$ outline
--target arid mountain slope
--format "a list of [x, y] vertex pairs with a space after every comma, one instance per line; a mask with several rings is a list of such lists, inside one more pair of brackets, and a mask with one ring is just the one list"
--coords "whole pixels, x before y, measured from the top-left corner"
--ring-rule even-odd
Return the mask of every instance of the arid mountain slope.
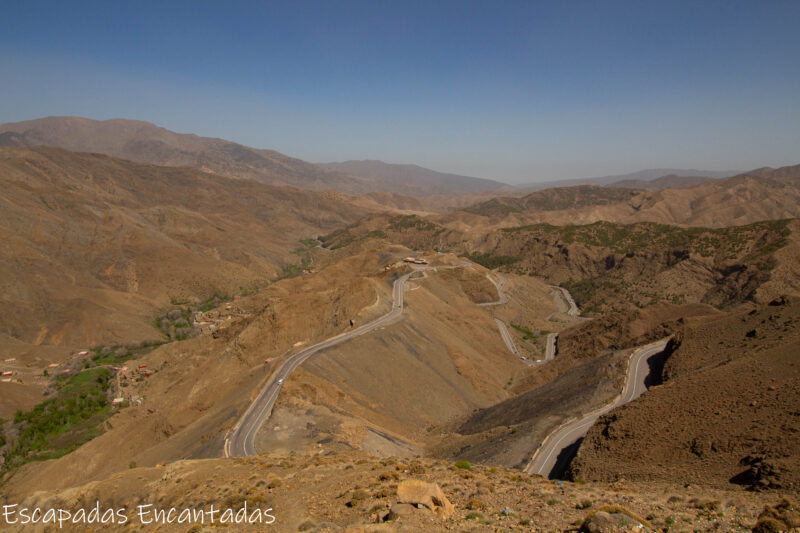
[[348, 169], [353, 165], [345, 164], [340, 170], [336, 164], [328, 166], [316, 165], [270, 150], [252, 148], [226, 140], [176, 133], [147, 122], [119, 119], [99, 121], [78, 117], [49, 117], [40, 119], [0, 125], [0, 146], [53, 146], [73, 151], [101, 153], [133, 161], [165, 166], [187, 166], [233, 178], [246, 178], [273, 185], [285, 185], [317, 191], [328, 190], [360, 195], [372, 192], [384, 192], [420, 196], [472, 193], [503, 187], [502, 183], [476, 178], [440, 173], [411, 165], [368, 165], [368, 170], [357, 164], [352, 167], [359, 172], [350, 173]]
[[[266, 449], [299, 450], [304, 446], [313, 448], [319, 440], [338, 442], [383, 454], [402, 455], [422, 451], [423, 443], [439, 439], [439, 433], [430, 433], [430, 428], [508, 398], [513, 385], [535, 371], [512, 354], [504, 344], [493, 318], [498, 312], [511, 323], [535, 324], [542, 329], [556, 330], [565, 326], [547, 318], [558, 312], [549, 287], [533, 278], [509, 276], [506, 287], [511, 294], [523, 293], [527, 299], [503, 309], [477, 306], [476, 301], [494, 301], [497, 297], [496, 288], [485, 278], [485, 268], [473, 265], [457, 269], [432, 271], [411, 281], [406, 296], [407, 308], [402, 321], [329, 350], [305, 363], [301, 372], [286, 383], [287, 399], [275, 412], [278, 429], [262, 431]], [[310, 423], [320, 429], [326, 426], [325, 420], [336, 420], [340, 430], [313, 434], [316, 440], [310, 439], [305, 426]], [[411, 446], [399, 450], [387, 435], [398, 437]], [[297, 429], [295, 419], [303, 421]]]
[[101, 153], [138, 162], [167, 166], [187, 166], [233, 178], [246, 178], [274, 185], [285, 185], [314, 190], [334, 190], [351, 193], [363, 193], [372, 190], [364, 180], [342, 173], [324, 169], [298, 159], [292, 158], [275, 151], [251, 148], [226, 140], [176, 133], [147, 122], [119, 119], [100, 121], [77, 117], [48, 117], [41, 119], [0, 125], [0, 146], [53, 146], [73, 151]]
[[[453, 230], [435, 223], [436, 217], [423, 218], [410, 215], [373, 214], [352, 225], [322, 237], [325, 246], [335, 249], [357, 249], [375, 240], [399, 243], [414, 249], [446, 250], [464, 254], [487, 267], [516, 273], [543, 277], [549, 282], [567, 286], [583, 309], [591, 314], [642, 307], [659, 302], [685, 303], [702, 302], [717, 306], [728, 306], [749, 299], [763, 300], [778, 294], [795, 293], [798, 289], [796, 259], [800, 249], [796, 235], [800, 229], [796, 220], [769, 221], [727, 228], [687, 228], [651, 223], [619, 224], [600, 222], [584, 225], [557, 226], [543, 224], [497, 229], [486, 232]], [[758, 292], [763, 285], [763, 296]]]
[[519, 198], [498, 197], [437, 218], [436, 221], [453, 228], [470, 229], [517, 226], [544, 222], [557, 225], [584, 224], [600, 221], [624, 223], [647, 222], [689, 226], [721, 227], [746, 224], [758, 221], [800, 216], [800, 180], [795, 166], [781, 169], [744, 174], [730, 178], [709, 181], [694, 187], [674, 188], [652, 191], [638, 191], [623, 188], [588, 186], [566, 187], [542, 190]]
[[535, 192], [519, 198], [507, 197], [498, 197], [474, 206], [466, 207], [463, 211], [484, 216], [495, 217], [515, 213], [524, 213], [528, 211], [559, 211], [615, 204], [628, 201], [636, 195], [636, 191], [623, 189], [612, 188], [608, 189], [592, 185], [579, 185], [581, 186], [553, 188]]
[[747, 174], [766, 178], [779, 179], [796, 179], [800, 178], [800, 164], [797, 165], [780, 167], [779, 168], [765, 167], [748, 172]]
[[558, 338], [558, 354], [553, 360], [515, 382], [511, 390], [515, 394], [510, 398], [445, 425], [448, 436], [429, 449], [430, 454], [454, 460], [464, 459], [483, 464], [495, 464], [523, 468], [544, 438], [564, 420], [604, 405], [617, 396], [622, 388], [628, 358], [632, 348], [665, 337], [675, 330], [680, 320], [692, 316], [714, 315], [720, 313], [709, 306], [694, 304], [683, 305], [659, 304], [641, 310], [609, 314], [591, 321], [581, 321], [561, 331]]
[[433, 194], [474, 193], [483, 191], [496, 190], [509, 186], [503, 183], [491, 180], [466, 176], [438, 172], [415, 165], [405, 164], [391, 164], [373, 160], [364, 160], [335, 163], [322, 163], [323, 167], [361, 177], [380, 185], [381, 190], [391, 190], [402, 191], [406, 194], [421, 196], [425, 196]]
[[682, 176], [670, 174], [652, 180], [634, 179], [629, 179], [617, 181], [606, 185], [606, 187], [623, 188], [643, 190], [658, 190], [670, 188], [680, 188], [691, 187], [705, 183], [715, 178], [695, 176]]
[[586, 185], [602, 186], [620, 182], [646, 182], [653, 181], [665, 176], [698, 177], [713, 179], [730, 177], [741, 173], [741, 171], [732, 170], [726, 171], [713, 171], [693, 169], [658, 168], [654, 169], [648, 169], [622, 174], [609, 175], [596, 177], [575, 178], [556, 181], [550, 181], [534, 184], [518, 185], [517, 189], [528, 191], [565, 186]]
[[[231, 310], [215, 309], [222, 317], [217, 329], [188, 340], [169, 343], [129, 363], [130, 368], [143, 364], [153, 372], [146, 378], [128, 380], [121, 393], [136, 400], [110, 418], [104, 432], [62, 458], [21, 464], [4, 488], [6, 494], [24, 495], [44, 485], [64, 488], [104, 478], [127, 468], [131, 461], [146, 467], [187, 457], [218, 457], [222, 452], [225, 435], [246, 408], [265, 378], [289, 355], [350, 328], [349, 320], [361, 325], [387, 312], [391, 305], [391, 288], [394, 278], [409, 267], [383, 268], [410, 253], [408, 249], [394, 246], [353, 255], [305, 276], [282, 280], [253, 295], [238, 298]], [[486, 283], [484, 268], [474, 266], [469, 277], [440, 276], [434, 271], [409, 282], [407, 310], [397, 322], [338, 347], [318, 353], [286, 381], [276, 406], [275, 417], [263, 427], [259, 440], [272, 450], [287, 446], [298, 453], [315, 452], [323, 445], [330, 450], [354, 448], [395, 456], [398, 443], [419, 444], [429, 426], [505, 399], [509, 394], [504, 385], [531, 371], [505, 348], [488, 309], [477, 307], [469, 295], [483, 292], [478, 284], [481, 279]], [[543, 313], [554, 313], [555, 307], [545, 286]], [[430, 261], [461, 264], [454, 256], [442, 256]], [[521, 287], [543, 285], [537, 281], [521, 277]], [[11, 454], [15, 467], [31, 455]], [[521, 320], [531, 320], [530, 311], [520, 310]]]
[[[229, 311], [225, 305], [211, 311], [218, 319], [213, 333], [206, 328], [201, 335], [187, 340], [168, 343], [128, 363], [130, 369], [142, 364], [152, 370], [149, 377], [130, 371], [124, 387], [113, 391], [129, 399], [132, 406], [115, 411], [103, 433], [66, 455], [53, 460], [28, 462], [13, 473], [13, 483], [5, 489], [26, 493], [46, 484], [63, 488], [102, 478], [127, 468], [131, 461], [148, 466], [187, 457], [216, 457], [221, 456], [225, 434], [248, 406], [264, 379], [288, 355], [297, 349], [297, 341], [317, 342], [348, 329], [348, 319], [366, 320], [382, 310], [372, 308], [381, 282], [369, 279], [369, 272], [375, 272], [383, 261], [401, 256], [408, 250], [398, 249], [382, 257], [378, 254], [354, 256], [310, 275], [281, 280], [256, 293], [236, 300]], [[4, 467], [17, 466], [24, 459], [10, 454]], [[82, 370], [80, 366], [69, 374]]]
[[589, 432], [571, 466], [571, 476], [588, 480], [608, 480], [620, 479], [727, 485], [732, 482], [755, 488], [779, 488], [796, 491], [800, 485], [798, 458], [800, 449], [800, 379], [797, 372], [800, 350], [800, 300], [794, 297], [704, 320], [687, 320], [676, 336], [674, 349], [664, 365], [664, 384], [654, 388], [635, 401], [602, 417]]
[[297, 241], [351, 222], [367, 212], [342, 195], [263, 185], [251, 180], [234, 180], [186, 168], [157, 167], [98, 155], [74, 153], [52, 148], [1, 148], [0, 153], [0, 208], [2, 242], [0, 261], [3, 334], [28, 343], [71, 345], [159, 337], [150, 324], [156, 309], [170, 305], [170, 299], [205, 298], [217, 290], [229, 295], [244, 287], [262, 286], [280, 274], [285, 265], [301, 262], [291, 251], [301, 246]]

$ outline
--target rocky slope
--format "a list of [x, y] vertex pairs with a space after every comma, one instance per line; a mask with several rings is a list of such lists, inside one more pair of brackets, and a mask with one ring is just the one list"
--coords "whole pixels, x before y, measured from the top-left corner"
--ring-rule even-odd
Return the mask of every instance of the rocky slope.
[[538, 223], [562, 224], [587, 224], [599, 221], [623, 223], [646, 222], [690, 226], [723, 227], [746, 224], [762, 220], [800, 217], [800, 172], [796, 166], [778, 169], [758, 170], [730, 178], [712, 180], [693, 187], [669, 188], [651, 191], [638, 191], [631, 189], [590, 186], [562, 187], [538, 191], [519, 198], [499, 197], [438, 218], [438, 222], [453, 228], [481, 228], [510, 227]]
[[[46, 490], [14, 501], [18, 506], [14, 511], [32, 507], [63, 509], [74, 516], [94, 508], [120, 510], [113, 523], [107, 522], [102, 528], [109, 531], [152, 530], [175, 532], [212, 530], [220, 527], [239, 531], [318, 532], [416, 531], [576, 531], [583, 525], [582, 531], [621, 531], [642, 524], [636, 531], [733, 531], [750, 530], [766, 505], [784, 510], [777, 497], [701, 487], [619, 482], [612, 484], [555, 482], [500, 467], [460, 465], [429, 459], [380, 458], [353, 451], [291, 457], [267, 455], [245, 459], [182, 460], [166, 465], [126, 470], [100, 482], [87, 484], [66, 490]], [[177, 522], [184, 508], [204, 513], [203, 520]], [[153, 523], [156, 510], [163, 512], [175, 507], [171, 523]], [[262, 520], [253, 524], [231, 522], [246, 504], [247, 516]], [[451, 505], [447, 513], [433, 511], [444, 507], [430, 500], [430, 493]], [[26, 531], [23, 527], [4, 524], [7, 531]], [[409, 485], [422, 488], [412, 494], [400, 488]], [[212, 504], [217, 511], [210, 523]], [[63, 528], [77, 527], [66, 521]]]
[[189, 169], [139, 164], [106, 156], [74, 153], [52, 148], [2, 148], [0, 154], [2, 239], [5, 245], [0, 252], [2, 333], [27, 343], [69, 345], [158, 337], [150, 324], [157, 308], [169, 305], [171, 299], [206, 298], [216, 290], [229, 294], [264, 283], [279, 275], [284, 267], [301, 259], [290, 252], [302, 245], [297, 241], [351, 222], [367, 212], [345, 197], [226, 178]]
[[570, 468], [572, 478], [609, 481], [616, 479], [662, 481], [726, 486], [733, 483], [756, 489], [775, 488], [796, 491], [800, 486], [799, 468], [800, 428], [798, 424], [800, 379], [797, 370], [800, 347], [800, 299], [794, 297], [778, 299], [767, 305], [745, 307], [737, 312], [701, 319], [687, 319], [677, 331], [672, 352], [664, 365], [663, 384], [652, 389], [636, 401], [602, 417], [591, 429]]
[[364, 218], [356, 224], [322, 237], [326, 246], [335, 249], [355, 249], [370, 242], [397, 242], [413, 248], [457, 251], [488, 267], [516, 273], [542, 277], [551, 283], [564, 284], [571, 290], [579, 305], [591, 314], [638, 308], [659, 302], [686, 303], [700, 302], [718, 306], [727, 306], [749, 299], [770, 299], [772, 295], [797, 291], [798, 224], [796, 220], [765, 221], [744, 226], [720, 228], [687, 228], [650, 223], [621, 224], [602, 222], [584, 225], [559, 226], [540, 224], [484, 231], [476, 230], [461, 231], [436, 223], [436, 217], [376, 214]]
[[[97, 429], [100, 434], [70, 453], [53, 460], [24, 463], [29, 454], [9, 460], [16, 443], [12, 432], [3, 451], [6, 458], [2, 468], [10, 472], [10, 486], [23, 493], [47, 484], [66, 487], [102, 478], [126, 468], [131, 461], [143, 466], [190, 457], [218, 457], [222, 452], [224, 435], [247, 407], [267, 374], [288, 355], [298, 349], [297, 341], [316, 342], [347, 330], [349, 319], [366, 320], [383, 310], [370, 307], [375, 303], [378, 283], [366, 277], [379, 267], [380, 256], [354, 256], [314, 274], [281, 280], [252, 295], [239, 298], [230, 306], [223, 305], [211, 311], [217, 315], [213, 332], [204, 327], [202, 335], [187, 340], [169, 343], [127, 362], [125, 386], [118, 388], [112, 383], [114, 395], [126, 398], [130, 407], [110, 410], [111, 418]], [[54, 386], [75, 373], [82, 371], [84, 360], [79, 359], [77, 368], [50, 370]], [[45, 452], [51, 447], [58, 449], [58, 431], [45, 441], [49, 446], [33, 448]], [[123, 365], [112, 360], [109, 366], [116, 373]], [[136, 372], [138, 365], [145, 365], [147, 372]], [[393, 256], [399, 256], [408, 250], [399, 250]], [[53, 428], [43, 427], [45, 433]]]
[[670, 188], [680, 188], [691, 187], [705, 183], [715, 178], [696, 176], [685, 176], [670, 174], [652, 180], [632, 179], [627, 179], [614, 182], [607, 185], [605, 187], [625, 188], [643, 190], [658, 190]]
[[659, 304], [641, 310], [607, 315], [590, 321], [581, 321], [559, 332], [557, 357], [553, 360], [514, 382], [512, 397], [448, 423], [442, 429], [448, 436], [428, 449], [433, 455], [453, 460], [464, 459], [478, 463], [523, 468], [544, 438], [564, 420], [603, 406], [620, 393], [631, 349], [672, 334], [685, 317], [715, 315], [719, 313], [709, 306]]

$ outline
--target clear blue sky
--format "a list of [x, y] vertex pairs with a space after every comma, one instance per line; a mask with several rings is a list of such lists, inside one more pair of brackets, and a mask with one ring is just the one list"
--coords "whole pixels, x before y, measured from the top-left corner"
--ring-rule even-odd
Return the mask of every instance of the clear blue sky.
[[56, 115], [75, 115], [101, 119], [119, 117], [147, 120], [173, 130], [225, 138], [256, 147], [270, 148], [314, 162], [365, 159], [415, 163], [437, 169], [493, 178], [514, 183], [617, 173], [652, 167], [739, 169], [800, 163], [800, 1], [560, 1], [540, 2], [330, 1], [188, 2], [184, 1], [0, 1], [0, 123]]

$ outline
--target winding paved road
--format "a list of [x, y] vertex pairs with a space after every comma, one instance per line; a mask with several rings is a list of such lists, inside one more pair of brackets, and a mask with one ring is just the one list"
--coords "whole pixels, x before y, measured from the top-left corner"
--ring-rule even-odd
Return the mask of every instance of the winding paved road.
[[269, 418], [270, 414], [284, 382], [301, 363], [319, 351], [336, 345], [385, 325], [401, 315], [403, 310], [404, 283], [416, 272], [427, 269], [427, 267], [406, 274], [395, 280], [393, 287], [393, 303], [392, 308], [388, 313], [369, 323], [349, 331], [337, 335], [303, 350], [289, 357], [278, 370], [274, 372], [262, 390], [230, 433], [226, 436], [224, 451], [225, 457], [234, 456], [247, 456], [257, 454], [254, 443], [255, 437], [265, 420]]
[[[495, 321], [502, 337], [509, 350], [513, 354], [526, 364], [531, 365], [544, 364], [554, 359], [556, 352], [556, 344], [558, 333], [554, 333], [548, 334], [546, 343], [545, 358], [542, 360], [531, 360], [526, 358], [519, 352], [505, 323], [501, 320], [495, 317]], [[486, 276], [488, 280], [494, 284], [498, 292], [498, 300], [493, 302], [481, 303], [476, 305], [484, 307], [506, 304], [511, 299], [503, 292], [503, 288], [506, 282], [506, 277], [499, 273], [496, 273], [499, 281], [495, 281], [488, 273]], [[561, 293], [563, 298], [570, 307], [568, 314], [573, 317], [580, 315], [578, 309], [571, 295], [566, 289], [556, 286], [550, 286]]]
[[289, 357], [271, 376], [259, 394], [232, 430], [226, 436], [224, 446], [224, 457], [257, 455], [254, 442], [256, 435], [270, 415], [284, 382], [301, 363], [318, 352], [364, 334], [389, 323], [402, 314], [404, 303], [404, 286], [406, 281], [417, 272], [430, 270], [458, 268], [471, 265], [466, 261], [462, 261], [461, 265], [413, 267], [414, 270], [398, 278], [393, 285], [393, 300], [392, 309], [386, 314], [370, 323], [340, 334], [307, 348]]
[[652, 356], [664, 351], [669, 340], [669, 338], [637, 348], [629, 362], [627, 378], [621, 395], [605, 407], [587, 414], [578, 419], [561, 426], [547, 436], [525, 469], [526, 472], [544, 476], [548, 476], [553, 469], [562, 450], [567, 447], [572, 445], [587, 434], [589, 429], [599, 417], [615, 408], [627, 403], [644, 393], [647, 389], [645, 381], [649, 373], [649, 366], [646, 361]]

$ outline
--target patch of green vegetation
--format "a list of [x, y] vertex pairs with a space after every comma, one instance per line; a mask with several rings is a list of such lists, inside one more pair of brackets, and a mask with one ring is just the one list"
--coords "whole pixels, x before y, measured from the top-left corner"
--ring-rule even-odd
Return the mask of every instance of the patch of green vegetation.
[[102, 432], [102, 424], [108, 416], [109, 406], [107, 394], [113, 374], [106, 368], [91, 368], [68, 378], [57, 380], [58, 389], [55, 396], [37, 405], [28, 412], [17, 410], [13, 421], [19, 432], [18, 436], [11, 446], [6, 455], [5, 461], [1, 468], [5, 472], [12, 470], [28, 462], [55, 458], [65, 455]]
[[606, 205], [626, 201], [635, 194], [635, 190], [620, 188], [610, 188], [588, 185], [579, 186], [552, 188], [535, 192], [521, 198], [496, 198], [465, 208], [464, 211], [485, 216], [502, 216], [507, 214], [529, 210], [542, 211], [551, 211], [597, 205]]
[[579, 307], [583, 307], [594, 298], [597, 292], [604, 289], [616, 290], [619, 286], [610, 280], [599, 277], [593, 277], [575, 281], [571, 280], [562, 283], [562, 286], [568, 290]]
[[174, 308], [165, 314], [156, 318], [153, 323], [155, 327], [161, 331], [167, 341], [182, 340], [191, 336], [192, 330], [191, 325], [193, 312], [191, 307], [195, 307], [197, 310], [208, 311], [223, 301], [225, 297], [216, 290], [213, 295], [206, 300], [195, 306], [179, 307]]
[[353, 226], [346, 228], [340, 228], [335, 230], [329, 234], [320, 236], [319, 240], [323, 247], [331, 247], [333, 250], [333, 246], [337, 240], [343, 237]]
[[364, 239], [369, 238], [375, 238], [384, 239], [388, 237], [386, 233], [384, 231], [378, 230], [374, 230], [369, 232], [363, 237]]
[[462, 460], [455, 462], [454, 465], [456, 468], [468, 470], [471, 469], [471, 465], [472, 466], [470, 462], [465, 460]]
[[[398, 215], [390, 217], [384, 222], [380, 220], [383, 225], [381, 229], [367, 230], [363, 225], [357, 224], [336, 230], [331, 233], [319, 238], [323, 245], [331, 250], [336, 250], [369, 239], [393, 239], [393, 242], [404, 244], [413, 247], [418, 244], [408, 242], [409, 237], [412, 241], [429, 240], [444, 232], [445, 228], [414, 215]], [[399, 232], [400, 234], [392, 235], [392, 232]]]
[[493, 255], [489, 253], [479, 253], [464, 254], [466, 258], [487, 268], [493, 269], [513, 264], [520, 261], [520, 257], [504, 255]]
[[241, 286], [239, 288], [239, 296], [249, 296], [254, 294], [258, 292], [263, 286], [255, 284], [249, 287]]
[[298, 265], [296, 264], [290, 264], [284, 266], [281, 270], [277, 277], [272, 280], [275, 282], [285, 279], [296, 277], [302, 274], [303, 269], [308, 265], [304, 264]]
[[[787, 226], [788, 220], [758, 222], [750, 225], [721, 228], [683, 227], [647, 222], [631, 224], [623, 224], [601, 221], [586, 225], [555, 226], [544, 223], [501, 229], [508, 234], [522, 233], [526, 235], [569, 243], [580, 243], [593, 247], [601, 247], [620, 254], [630, 254], [655, 247], [682, 248], [705, 257], [718, 256], [729, 259], [734, 259], [745, 254], [743, 258], [753, 262], [759, 258], [768, 256], [786, 245], [790, 231]], [[758, 245], [752, 252], [746, 251], [750, 243]]]
[[420, 231], [434, 231], [440, 228], [438, 225], [423, 219], [416, 215], [398, 215], [393, 217], [389, 221], [389, 227], [394, 230], [398, 231], [408, 229], [412, 229]]
[[[205, 312], [210, 310], [216, 307], [222, 303], [231, 299], [231, 297], [216, 289], [209, 297], [195, 306], [194, 305], [194, 310]], [[187, 323], [191, 316], [191, 309], [185, 309], [187, 313], [185, 317]]]
[[[90, 350], [92, 355], [84, 360], [83, 367], [88, 368], [110, 365], [118, 365], [128, 360], [137, 358], [150, 352], [165, 343], [156, 341], [144, 341], [140, 343], [130, 343], [123, 346], [115, 345], [94, 347]], [[66, 375], [60, 375], [55, 380], [62, 381], [66, 380]]]
[[303, 246], [292, 251], [293, 254], [300, 256], [300, 265], [292, 264], [284, 266], [273, 282], [288, 278], [294, 277], [301, 274], [303, 270], [308, 269], [311, 265], [313, 261], [311, 256], [311, 252], [321, 241], [314, 239], [302, 239], [299, 241]]
[[530, 329], [518, 324], [511, 323], [511, 327], [523, 334], [523, 340], [537, 340], [541, 335], [536, 333]]

